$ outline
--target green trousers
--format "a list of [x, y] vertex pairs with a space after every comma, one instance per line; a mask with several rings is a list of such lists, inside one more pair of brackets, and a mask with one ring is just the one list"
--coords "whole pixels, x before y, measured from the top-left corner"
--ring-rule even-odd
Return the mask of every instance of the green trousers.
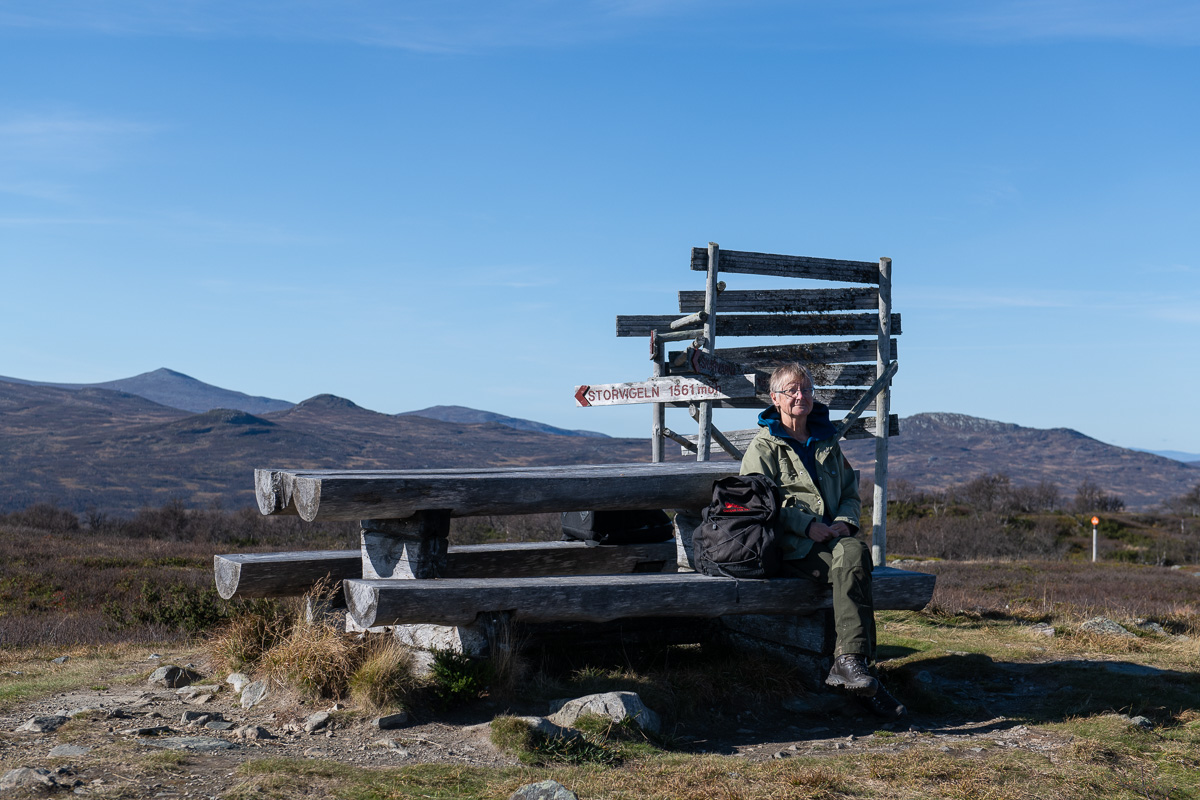
[[871, 577], [873, 566], [869, 548], [860, 541], [851, 537], [842, 537], [827, 542], [815, 543], [807, 555], [799, 559], [784, 561], [783, 574], [787, 577], [800, 577], [831, 587], [836, 639], [834, 655], [853, 654], [862, 656], [869, 662], [874, 662], [876, 638]]

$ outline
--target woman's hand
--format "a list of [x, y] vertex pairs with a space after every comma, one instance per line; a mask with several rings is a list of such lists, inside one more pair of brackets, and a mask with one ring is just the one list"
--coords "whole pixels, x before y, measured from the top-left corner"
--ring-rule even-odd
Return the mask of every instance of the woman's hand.
[[840, 537], [846, 537], [854, 535], [850, 528], [846, 523], [839, 521], [829, 525], [819, 521], [814, 520], [810, 525], [807, 532], [808, 538], [815, 542], [822, 543]]

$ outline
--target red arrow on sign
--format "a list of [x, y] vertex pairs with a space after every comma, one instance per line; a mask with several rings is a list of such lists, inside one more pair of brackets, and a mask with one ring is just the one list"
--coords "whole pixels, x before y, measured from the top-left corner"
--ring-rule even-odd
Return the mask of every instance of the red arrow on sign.
[[592, 404], [587, 400], [586, 395], [590, 388], [589, 385], [578, 386], [574, 396], [577, 402], [580, 406], [587, 407]]

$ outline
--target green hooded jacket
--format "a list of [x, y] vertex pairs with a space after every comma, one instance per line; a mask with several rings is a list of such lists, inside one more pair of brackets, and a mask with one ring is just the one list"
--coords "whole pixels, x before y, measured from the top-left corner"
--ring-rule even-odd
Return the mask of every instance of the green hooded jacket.
[[772, 479], [780, 489], [782, 503], [776, 528], [785, 560], [804, 558], [814, 543], [805, 534], [812, 521], [844, 522], [856, 533], [859, 527], [861, 506], [855, 473], [839, 446], [825, 404], [816, 403], [807, 419], [817, 475], [810, 475], [796, 448], [805, 446], [789, 436], [781, 423], [778, 410], [772, 407], [761, 414], [759, 420], [760, 430], [747, 449], [741, 463], [740, 474], [762, 473]]

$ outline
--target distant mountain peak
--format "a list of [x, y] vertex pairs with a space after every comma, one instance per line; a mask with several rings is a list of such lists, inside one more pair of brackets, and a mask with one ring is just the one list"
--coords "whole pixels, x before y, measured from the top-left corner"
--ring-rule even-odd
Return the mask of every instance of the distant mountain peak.
[[339, 396], [327, 393], [323, 393], [302, 401], [293, 408], [300, 409], [351, 409], [358, 410], [362, 408], [350, 400]]
[[416, 416], [446, 422], [462, 424], [480, 424], [493, 423], [519, 430], [565, 436], [599, 438], [610, 438], [605, 434], [593, 431], [564, 429], [531, 420], [511, 417], [495, 413], [457, 405], [437, 405], [420, 410], [400, 413], [395, 416]]
[[259, 396], [253, 396], [211, 385], [183, 373], [163, 367], [124, 379], [88, 384], [42, 382], [0, 377], [1, 380], [19, 384], [44, 386], [75, 391], [99, 389], [122, 392], [140, 397], [165, 406], [194, 413], [201, 413], [220, 408], [235, 409], [251, 414], [261, 414], [290, 408], [293, 404], [287, 401]]

